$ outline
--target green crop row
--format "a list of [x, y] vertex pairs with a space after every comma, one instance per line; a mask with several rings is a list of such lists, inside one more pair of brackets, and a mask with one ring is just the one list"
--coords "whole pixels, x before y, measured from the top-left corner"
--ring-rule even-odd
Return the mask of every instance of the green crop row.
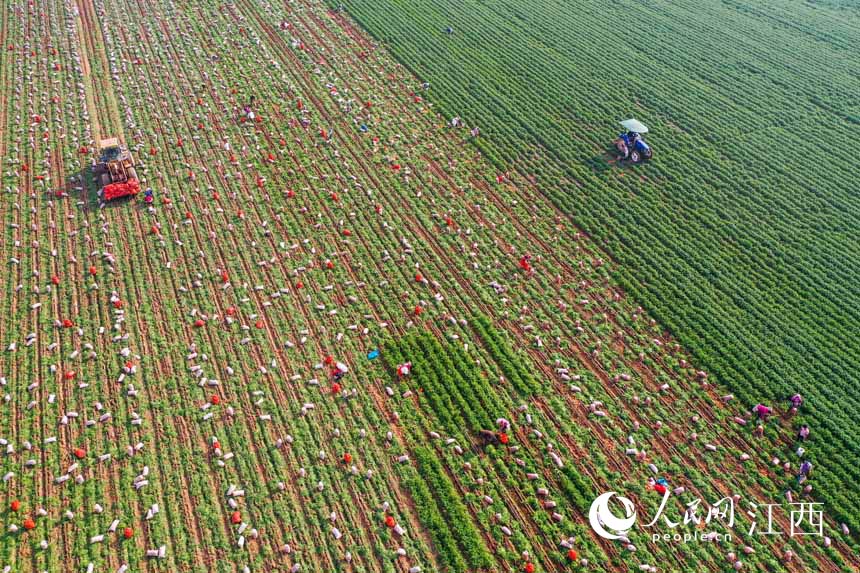
[[483, 569], [492, 567], [493, 561], [479, 534], [472, 524], [468, 511], [458, 496], [433, 451], [428, 448], [418, 447], [413, 450], [420, 474], [434, 495], [443, 514], [447, 525], [458, 542], [470, 566], [477, 569]]
[[[708, 4], [681, 2], [670, 7], [639, 3], [584, 2], [574, 8], [563, 2], [417, 2], [406, 6], [394, 1], [344, 0], [345, 11], [385, 44], [403, 64], [432, 86], [426, 95], [447, 117], [458, 115], [483, 130], [475, 144], [500, 172], [512, 169], [536, 178], [541, 190], [607, 250], [618, 264], [614, 278], [680, 340], [703, 368], [750, 406], [764, 400], [778, 405], [798, 390], [807, 398], [802, 420], [814, 426], [808, 449], [820, 473], [817, 488], [836, 518], [858, 531], [860, 504], [842, 493], [859, 478], [860, 440], [853, 428], [858, 340], [860, 296], [855, 288], [860, 250], [845, 230], [857, 227], [860, 206], [844, 184], [857, 178], [853, 154], [838, 142], [851, 141], [858, 107], [852, 77], [860, 57], [843, 67], [845, 51], [858, 57], [857, 46], [847, 41], [857, 27], [833, 6], [786, 6], [778, 2]], [[633, 115], [651, 127], [655, 161], [640, 167], [619, 166], [607, 151], [621, 120]], [[638, 22], [633, 35], [623, 22]]]

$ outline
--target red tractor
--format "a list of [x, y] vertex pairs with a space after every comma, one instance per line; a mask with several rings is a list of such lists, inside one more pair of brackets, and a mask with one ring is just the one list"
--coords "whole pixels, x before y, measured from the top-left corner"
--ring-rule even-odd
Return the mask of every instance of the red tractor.
[[140, 186], [134, 166], [134, 160], [126, 146], [121, 144], [118, 138], [108, 138], [100, 141], [99, 147], [100, 155], [99, 162], [93, 166], [93, 171], [98, 179], [102, 200], [107, 201], [123, 197], [136, 195], [140, 190]]

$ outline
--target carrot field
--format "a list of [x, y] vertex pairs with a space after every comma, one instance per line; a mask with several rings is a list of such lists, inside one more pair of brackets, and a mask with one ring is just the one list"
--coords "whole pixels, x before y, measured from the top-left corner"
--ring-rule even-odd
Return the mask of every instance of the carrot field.
[[[631, 110], [653, 124], [656, 159], [645, 167], [618, 167], [606, 152], [625, 106], [606, 99], [608, 54], [574, 60], [556, 45], [527, 60], [503, 52], [502, 43], [522, 55], [530, 36], [481, 27], [528, 21], [546, 35], [568, 17], [607, 27], [611, 13], [593, 19], [582, 9], [557, 18], [507, 2], [436, 3], [347, 0], [345, 8], [319, 0], [0, 0], [0, 476], [0, 572], [346, 572], [363, 573], [629, 571], [858, 571], [857, 440], [845, 425], [857, 416], [850, 398], [852, 338], [839, 345], [827, 325], [852, 297], [851, 192], [825, 194], [831, 183], [855, 170], [838, 149], [786, 172], [796, 187], [768, 180], [761, 162], [734, 176], [781, 115], [752, 120], [750, 110], [772, 97], [764, 88], [737, 108], [729, 132], [715, 110], [703, 116], [705, 164], [680, 149], [700, 140], [667, 102], [669, 92], [695, 100], [679, 69]], [[714, 273], [709, 291], [691, 270], [715, 257], [758, 257], [770, 236], [747, 234], [741, 220], [730, 254], [687, 234], [693, 228], [716, 241], [711, 209], [752, 217], [745, 204], [768, 192], [758, 208], [774, 217], [791, 208], [809, 225], [813, 204], [784, 204], [782, 190], [802, 189], [832, 213], [833, 246], [846, 271], [813, 275], [821, 261], [772, 247], [785, 264], [744, 266]], [[673, 545], [637, 528], [616, 541], [600, 537], [588, 522], [593, 500], [604, 491], [622, 492], [637, 504], [640, 523], [661, 510], [679, 522], [694, 500], [733, 500], [734, 539]], [[808, 268], [810, 305], [785, 348], [756, 326], [771, 320], [788, 338], [792, 316], [778, 299], [725, 306], [726, 316], [698, 311], [717, 308], [720, 278], [737, 297], [755, 297], [731, 277], [745, 277], [765, 292], [798, 268]], [[118, 137], [134, 155], [141, 186], [154, 194], [104, 202], [92, 169], [101, 139]], [[792, 535], [789, 513], [773, 512], [778, 535], [745, 534], [755, 524], [763, 528], [761, 505], [824, 502], [821, 535]], [[836, 82], [817, 101], [818, 113], [857, 123], [856, 91]], [[809, 39], [849, 53], [852, 18]], [[819, 72], [849, 83], [852, 75], [823, 56], [796, 91], [812, 90]], [[801, 250], [813, 230], [774, 229]], [[802, 390], [807, 400], [796, 416], [786, 412], [788, 390]], [[712, 195], [696, 221], [692, 195], [675, 211], [681, 193]], [[775, 405], [775, 415], [758, 425], [751, 409], [759, 400]], [[550, 81], [571, 69], [582, 72], [576, 91]], [[639, 226], [677, 234], [674, 239], [622, 231]], [[807, 457], [817, 469], [802, 485], [794, 477]], [[806, 422], [814, 431], [798, 456], [797, 429]], [[818, 342], [821, 359], [791, 360]], [[688, 528], [704, 535], [717, 527], [703, 518]], [[803, 8], [828, 23], [833, 8]], [[680, 7], [661, 15], [668, 22], [690, 16]], [[839, 332], [852, 332], [853, 316], [847, 310]], [[640, 261], [646, 239], [661, 245]], [[521, 105], [539, 125], [518, 120]], [[671, 230], [658, 220], [690, 224]], [[800, 137], [786, 124], [781, 138]], [[820, 193], [805, 184], [819, 176]]]
[[[347, 0], [340, 3], [419, 77], [432, 83], [429, 98], [447, 113], [481, 125], [483, 136], [478, 145], [492, 164], [534, 177], [542, 191], [612, 257], [614, 280], [648, 309], [713, 376], [751, 406], [760, 401], [780, 401], [798, 391], [813, 400], [802, 419], [815, 428], [810, 437], [821, 496], [839, 516], [859, 528], [860, 502], [857, 491], [860, 438], [856, 432], [860, 313], [858, 230], [860, 215], [856, 185], [860, 170], [854, 140], [860, 120], [860, 52], [856, 41], [860, 28], [860, 13], [852, 3], [769, 0], [762, 2], [600, 2], [451, 0], [403, 4], [394, 0]], [[652, 129], [648, 137], [659, 159], [639, 170], [619, 169], [607, 151], [619, 119], [635, 115]]]

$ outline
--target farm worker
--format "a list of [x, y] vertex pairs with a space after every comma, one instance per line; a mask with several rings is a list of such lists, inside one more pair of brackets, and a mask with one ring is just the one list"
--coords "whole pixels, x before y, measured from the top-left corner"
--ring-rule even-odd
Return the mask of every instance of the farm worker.
[[422, 83], [422, 89], [426, 90], [429, 89], [430, 85], [430, 83], [426, 81]]
[[802, 425], [798, 433], [798, 437], [802, 440], [806, 440], [810, 434], [810, 430], [808, 426], [806, 425]]
[[153, 203], [154, 199], [153, 192], [151, 188], [148, 188], [145, 192], [144, 197], [144, 201], [148, 204], [149, 204]]
[[802, 483], [804, 481], [810, 476], [812, 469], [812, 463], [806, 460], [801, 464], [798, 475], [798, 483]]
[[496, 421], [497, 427], [498, 425], [499, 430], [503, 432], [509, 430], [511, 425], [509, 421], [506, 419], [502, 418], [498, 418]]
[[480, 128], [476, 126], [470, 132], [472, 137], [478, 137], [480, 134]]
[[255, 115], [253, 109], [255, 102], [255, 96], [252, 95], [250, 98], [249, 103], [243, 107], [243, 111], [245, 115], [248, 119], [252, 121], [255, 119]]
[[341, 380], [348, 371], [348, 367], [343, 363], [337, 362], [335, 366], [332, 370], [332, 375], [334, 380], [337, 381]]
[[519, 263], [520, 267], [527, 272], [531, 272], [532, 270], [530, 263], [532, 257], [530, 254], [526, 254], [520, 258]]
[[803, 400], [802, 396], [799, 394], [795, 394], [789, 398], [789, 402], [790, 400], [791, 405], [790, 414], [796, 414], [802, 404]]
[[406, 377], [410, 374], [412, 366], [411, 362], [406, 362], [408, 363], [401, 364], [397, 366], [397, 373], [400, 378]]
[[767, 417], [772, 413], [772, 409], [762, 404], [758, 404], [754, 407], [753, 411], [761, 420], [766, 421]]
[[451, 122], [451, 126], [454, 127], [458, 127], [462, 124], [460, 116], [456, 116], [452, 118]]

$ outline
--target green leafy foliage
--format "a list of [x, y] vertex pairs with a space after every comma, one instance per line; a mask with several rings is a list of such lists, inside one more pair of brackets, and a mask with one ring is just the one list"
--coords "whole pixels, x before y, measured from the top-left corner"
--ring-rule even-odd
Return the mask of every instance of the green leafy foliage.
[[[728, 386], [750, 406], [762, 401], [781, 403], [796, 391], [808, 398], [802, 416], [815, 427], [810, 441], [819, 477], [818, 493], [836, 517], [860, 531], [860, 501], [844, 494], [860, 477], [860, 444], [853, 415], [860, 407], [857, 397], [860, 315], [860, 249], [853, 230], [860, 226], [860, 207], [853, 189], [858, 178], [856, 152], [857, 78], [860, 68], [856, 23], [845, 3], [650, 2], [466, 1], [333, 0], [388, 46], [405, 65], [432, 86], [427, 95], [446, 116], [460, 116], [483, 131], [474, 143], [500, 172], [514, 168], [537, 179], [543, 192], [604, 246], [618, 264], [615, 279], [684, 344], [715, 380]], [[647, 124], [656, 159], [642, 166], [619, 166], [609, 149], [620, 120], [633, 116]]]

